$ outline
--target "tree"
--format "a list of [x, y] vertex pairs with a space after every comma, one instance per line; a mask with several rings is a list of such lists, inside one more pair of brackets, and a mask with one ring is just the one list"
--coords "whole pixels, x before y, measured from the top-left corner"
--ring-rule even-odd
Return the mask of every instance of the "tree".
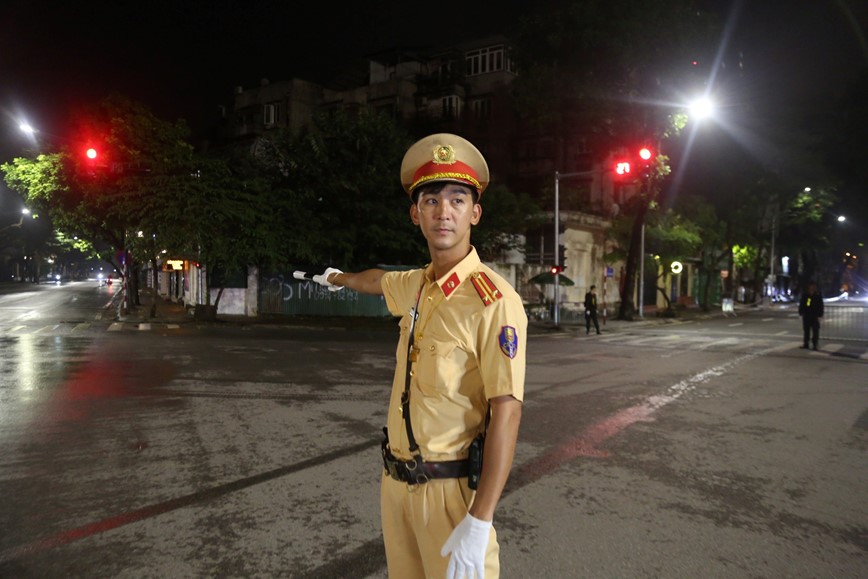
[[[68, 237], [76, 236], [88, 240], [94, 247], [107, 246], [103, 258], [114, 262], [117, 255], [132, 257], [115, 266], [124, 271], [126, 284], [135, 284], [138, 264], [151, 261], [153, 265], [160, 250], [198, 260], [208, 266], [209, 275], [216, 269], [242, 263], [255, 256], [260, 233], [274, 229], [259, 229], [259, 223], [270, 223], [270, 208], [259, 202], [260, 182], [232, 168], [228, 159], [208, 157], [197, 153], [188, 141], [189, 132], [184, 121], [169, 122], [159, 119], [144, 106], [121, 95], [112, 95], [92, 108], [81, 111], [77, 118], [74, 145], [67, 145], [58, 152], [33, 159], [17, 159], [3, 167], [8, 185], [22, 194], [27, 201], [49, 214], [56, 227]], [[98, 161], [94, 163], [82, 156], [85, 143], [98, 142]], [[135, 299], [138, 294], [136, 286], [127, 287], [129, 297]]]
[[484, 193], [482, 200], [483, 216], [479, 224], [475, 228], [472, 235], [474, 245], [482, 259], [488, 261], [496, 261], [510, 251], [524, 249], [524, 232], [540, 226], [545, 220], [545, 215], [533, 199], [527, 194], [514, 192], [504, 185], [491, 185]]
[[666, 267], [674, 261], [682, 261], [695, 256], [698, 252], [702, 244], [701, 232], [697, 226], [681, 215], [670, 209], [666, 211], [654, 212], [646, 231], [646, 245], [649, 252], [655, 254], [658, 264], [658, 285], [657, 290], [661, 294], [666, 305], [665, 309], [671, 312], [672, 306], [666, 287], [661, 283], [666, 277]]
[[[363, 112], [354, 115], [339, 113], [317, 116], [314, 126], [298, 135], [285, 131], [276, 131], [266, 136], [255, 148], [257, 160], [270, 179], [276, 211], [286, 214], [286, 222], [293, 225], [285, 231], [286, 254], [291, 262], [315, 265], [330, 263], [339, 267], [360, 268], [386, 264], [397, 265], [420, 265], [429, 259], [425, 243], [409, 218], [409, 200], [398, 179], [402, 157], [414, 139], [389, 117], [377, 113]], [[491, 258], [522, 245], [521, 237], [529, 218], [539, 212], [527, 196], [517, 195], [502, 187], [494, 187], [484, 195], [485, 216], [474, 234], [474, 243], [481, 255]]]
[[675, 205], [676, 211], [695, 224], [701, 236], [701, 244], [699, 248], [699, 261], [697, 267], [700, 280], [700, 285], [697, 298], [703, 311], [709, 311], [712, 283], [718, 280], [718, 274], [724, 266], [729, 266], [729, 257], [733, 253], [726, 243], [726, 224], [719, 219], [713, 206], [702, 197], [697, 195], [685, 195], [679, 197]]

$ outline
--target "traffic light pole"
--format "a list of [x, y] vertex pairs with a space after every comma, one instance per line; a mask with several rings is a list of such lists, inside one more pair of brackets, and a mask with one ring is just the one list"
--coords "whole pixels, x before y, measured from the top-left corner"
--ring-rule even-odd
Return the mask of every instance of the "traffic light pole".
[[553, 248], [555, 271], [553, 276], [554, 290], [553, 321], [556, 328], [559, 324], [559, 267], [559, 233], [559, 174], [556, 170], [555, 175], [554, 202], [554, 237]]
[[592, 176], [593, 172], [589, 171], [566, 173], [560, 173], [556, 170], [555, 174], [554, 191], [554, 241], [553, 248], [555, 271], [553, 276], [554, 290], [554, 296], [553, 319], [555, 327], [559, 326], [559, 300], [560, 296], [559, 267], [559, 239], [560, 233], [559, 220], [559, 181], [561, 177], [583, 177]]

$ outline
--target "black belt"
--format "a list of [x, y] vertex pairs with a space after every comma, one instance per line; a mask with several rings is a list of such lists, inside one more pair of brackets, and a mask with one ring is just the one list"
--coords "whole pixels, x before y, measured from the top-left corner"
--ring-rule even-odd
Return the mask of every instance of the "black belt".
[[469, 473], [469, 460], [430, 462], [424, 462], [419, 458], [406, 461], [399, 460], [389, 454], [384, 456], [384, 466], [387, 472], [393, 479], [412, 485], [425, 483], [432, 479], [454, 478], [467, 477]]

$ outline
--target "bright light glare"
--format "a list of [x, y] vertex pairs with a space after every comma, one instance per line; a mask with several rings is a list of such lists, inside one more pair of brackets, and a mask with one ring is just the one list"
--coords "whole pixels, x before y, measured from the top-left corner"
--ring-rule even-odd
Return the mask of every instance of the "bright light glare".
[[19, 129], [23, 132], [27, 134], [31, 135], [35, 133], [35, 129], [30, 125], [26, 122], [21, 122], [19, 126]]
[[838, 222], [842, 222], [846, 221], [846, 217], [843, 215], [839, 215], [837, 219]]
[[97, 151], [93, 148], [89, 148], [86, 152], [87, 157], [91, 159], [95, 159], [97, 156]]
[[648, 160], [650, 159], [652, 154], [649, 148], [642, 148], [639, 153], [640, 157], [644, 160]]
[[702, 97], [692, 102], [689, 107], [690, 115], [699, 120], [707, 118], [713, 115], [714, 111], [714, 104], [708, 97]]

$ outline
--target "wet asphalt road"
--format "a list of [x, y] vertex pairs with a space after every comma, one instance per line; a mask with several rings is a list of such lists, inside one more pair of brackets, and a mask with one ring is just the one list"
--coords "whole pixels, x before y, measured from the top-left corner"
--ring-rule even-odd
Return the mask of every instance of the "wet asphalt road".
[[[47, 310], [0, 295], [0, 577], [385, 577], [378, 516], [379, 444], [395, 353], [395, 329], [169, 324], [119, 331], [103, 308], [107, 296], [88, 286], [41, 292], [32, 299], [52, 299]], [[783, 312], [775, 320], [745, 315], [738, 321], [716, 319], [664, 326], [609, 324], [601, 337], [570, 333], [532, 336], [527, 344], [529, 365], [525, 409], [515, 467], [496, 517], [504, 577], [868, 577], [868, 369], [861, 342], [817, 352], [797, 349], [798, 320]]]

